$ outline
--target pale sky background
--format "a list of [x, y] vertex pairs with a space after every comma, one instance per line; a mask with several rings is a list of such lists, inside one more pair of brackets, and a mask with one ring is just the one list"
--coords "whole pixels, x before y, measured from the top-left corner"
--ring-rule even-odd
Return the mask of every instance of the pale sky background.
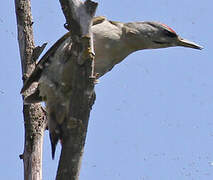
[[[102, 78], [96, 88], [97, 99], [91, 114], [80, 178], [82, 180], [213, 180], [213, 61], [212, 57], [213, 47], [212, 43], [213, 37], [212, 10], [213, 4], [212, 0], [155, 0], [151, 1], [145, 0], [114, 0], [99, 1], [97, 15], [105, 15], [110, 19], [124, 22], [133, 21], [159, 21], [169, 25], [181, 36], [202, 45], [205, 49], [201, 51], [192, 49], [178, 47], [158, 50], [148, 50], [137, 52], [129, 56], [125, 61], [118, 65], [109, 73]], [[1, 139], [0, 162], [0, 179], [9, 180], [23, 180], [23, 164], [18, 155], [23, 152], [24, 135], [22, 111], [22, 99], [19, 93], [22, 86], [21, 75], [21, 69], [17, 38], [14, 0], [11, 1], [2, 1], [0, 8], [0, 38], [1, 42], [0, 65], [1, 69], [0, 74], [0, 112], [1, 120], [0, 133]], [[67, 31], [62, 27], [65, 21], [58, 1], [46, 0], [32, 0], [33, 23], [36, 46], [48, 41], [48, 48]], [[57, 146], [56, 160], [51, 160], [50, 146], [48, 132], [46, 132], [44, 147], [43, 170], [43, 180], [53, 180], [55, 176], [60, 152], [60, 145]]]

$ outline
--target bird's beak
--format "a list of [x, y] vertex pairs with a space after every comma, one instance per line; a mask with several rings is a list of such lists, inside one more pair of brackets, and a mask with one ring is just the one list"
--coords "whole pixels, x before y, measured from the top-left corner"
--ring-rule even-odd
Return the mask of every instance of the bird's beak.
[[203, 47], [195, 43], [185, 39], [178, 37], [178, 45], [180, 46], [192, 48], [202, 50], [203, 48]]

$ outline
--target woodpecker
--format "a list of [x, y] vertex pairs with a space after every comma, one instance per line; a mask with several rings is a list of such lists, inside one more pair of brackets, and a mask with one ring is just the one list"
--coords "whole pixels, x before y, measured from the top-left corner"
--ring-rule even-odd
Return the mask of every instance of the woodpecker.
[[[105, 16], [94, 17], [92, 29], [95, 55], [95, 71], [100, 77], [110, 71], [114, 66], [122, 61], [130, 54], [136, 51], [146, 49], [154, 49], [180, 46], [202, 50], [202, 47], [195, 43], [182, 38], [172, 29], [167, 25], [157, 22], [133, 22], [125, 23], [108, 20]], [[66, 105], [67, 97], [65, 97], [56, 89], [56, 83], [60, 85], [61, 80], [61, 73], [63, 70], [64, 64], [60, 58], [67, 46], [70, 46], [70, 34], [68, 32], [55, 43], [46, 53], [37, 64], [35, 69], [30, 76], [25, 82], [21, 92], [24, 93], [34, 82], [38, 82], [38, 87], [33, 94], [25, 98], [25, 103], [34, 103], [42, 101], [45, 101], [48, 115], [48, 125], [50, 133], [50, 137], [52, 146], [52, 156], [54, 157], [55, 148], [57, 143], [60, 138], [59, 130], [57, 128], [63, 121], [63, 117], [67, 110], [62, 105]]]

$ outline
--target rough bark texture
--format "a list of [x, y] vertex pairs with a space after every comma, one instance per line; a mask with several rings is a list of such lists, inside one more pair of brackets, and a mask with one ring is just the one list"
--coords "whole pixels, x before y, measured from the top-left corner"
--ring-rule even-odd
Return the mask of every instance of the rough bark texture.
[[98, 4], [91, 1], [85, 1], [84, 3], [78, 0], [60, 0], [61, 5], [66, 18], [67, 24], [67, 28], [71, 31], [72, 45], [71, 52], [66, 54], [64, 58], [68, 60], [69, 62], [66, 67], [67, 71], [63, 73], [65, 74], [70, 73], [69, 77], [70, 85], [71, 93], [69, 98], [70, 104], [69, 108], [69, 112], [64, 121], [62, 125], [62, 149], [56, 180], [76, 180], [78, 179], [84, 147], [85, 142], [90, 111], [95, 100], [94, 83], [95, 79], [94, 70], [94, 57], [92, 41], [92, 35], [90, 30], [93, 16], [94, 16], [97, 5]]
[[[40, 104], [32, 104], [30, 105], [23, 105], [23, 109], [25, 130], [25, 136], [24, 153], [20, 157], [24, 163], [24, 180], [42, 180], [42, 151], [44, 130], [46, 129], [46, 117], [45, 113]], [[17, 22], [18, 38], [19, 47], [21, 60], [22, 69], [23, 81], [27, 78], [34, 68], [35, 66], [35, 57], [33, 57], [33, 52], [35, 47], [34, 42], [32, 24], [33, 26], [31, 11], [31, 7], [30, 0], [15, 0], [15, 5]], [[35, 88], [36, 85], [33, 85], [31, 89]], [[29, 90], [25, 95], [29, 95]], [[34, 53], [34, 56], [37, 56], [36, 53]]]

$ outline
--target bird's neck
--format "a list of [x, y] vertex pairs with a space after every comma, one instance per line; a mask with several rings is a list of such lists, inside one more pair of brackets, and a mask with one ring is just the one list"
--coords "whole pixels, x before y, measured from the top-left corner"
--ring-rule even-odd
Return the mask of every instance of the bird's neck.
[[131, 49], [131, 52], [135, 52], [136, 51], [145, 49], [149, 49], [149, 44], [146, 37], [145, 36], [143, 37], [141, 33], [142, 32], [140, 32], [136, 29], [130, 28], [126, 26], [125, 25], [124, 23], [123, 32], [123, 38], [122, 38], [125, 44], [127, 44], [128, 48]]

